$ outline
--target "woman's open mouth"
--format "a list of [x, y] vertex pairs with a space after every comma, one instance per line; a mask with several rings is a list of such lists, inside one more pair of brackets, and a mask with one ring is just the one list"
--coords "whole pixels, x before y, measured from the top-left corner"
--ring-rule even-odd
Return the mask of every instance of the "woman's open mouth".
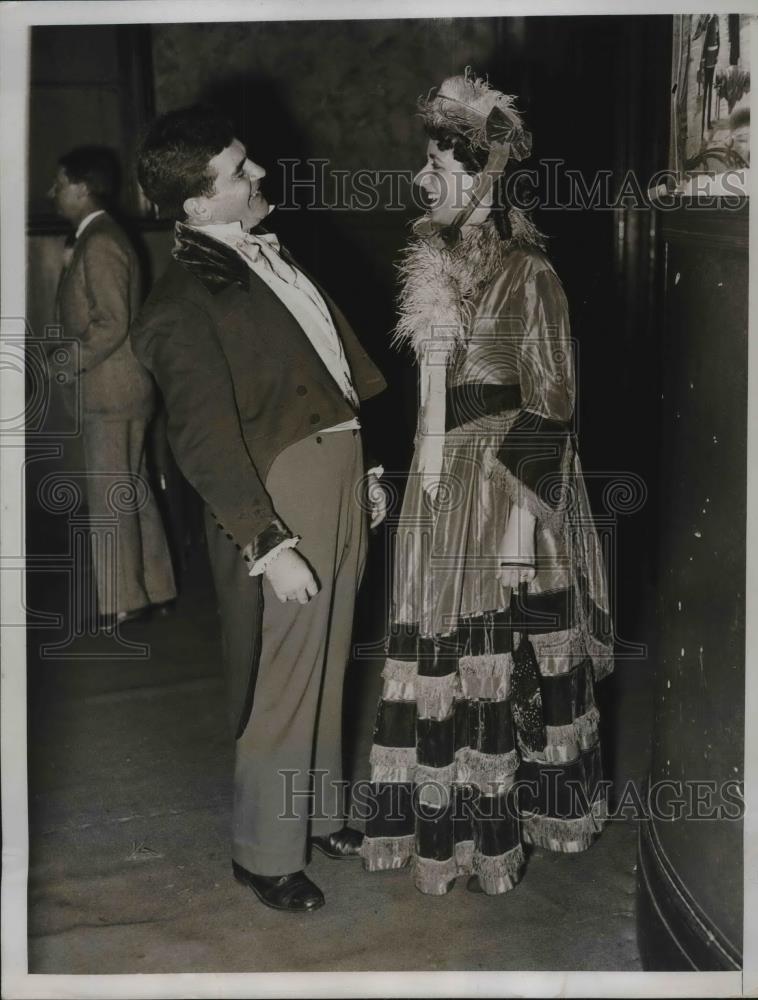
[[430, 191], [425, 187], [420, 187], [422, 205], [427, 209], [433, 209], [440, 203], [440, 190]]

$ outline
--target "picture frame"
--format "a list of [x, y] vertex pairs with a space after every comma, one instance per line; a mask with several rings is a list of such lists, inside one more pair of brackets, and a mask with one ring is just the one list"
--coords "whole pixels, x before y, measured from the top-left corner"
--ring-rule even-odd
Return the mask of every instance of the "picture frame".
[[670, 169], [677, 174], [680, 182], [701, 174], [716, 175], [749, 169], [750, 89], [751, 14], [674, 14], [672, 67]]

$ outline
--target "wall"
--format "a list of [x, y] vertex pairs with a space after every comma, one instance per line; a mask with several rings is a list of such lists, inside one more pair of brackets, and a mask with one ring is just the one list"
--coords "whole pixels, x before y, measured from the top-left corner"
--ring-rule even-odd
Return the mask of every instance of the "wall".
[[29, 211], [36, 228], [43, 224], [55, 224], [52, 206], [46, 194], [56, 173], [58, 157], [76, 146], [92, 144], [106, 146], [116, 153], [123, 172], [119, 207], [132, 214], [143, 214], [147, 206], [140, 196], [134, 173], [134, 139], [137, 130], [151, 113], [147, 35], [144, 26], [93, 25], [65, 26], [35, 26], [31, 34], [29, 145]]
[[[519, 19], [510, 20], [502, 38], [502, 22], [492, 19], [400, 21], [278, 22], [153, 26], [153, 54], [156, 108], [161, 111], [208, 97], [225, 97], [235, 112], [242, 112], [250, 129], [251, 154], [260, 156], [259, 147], [278, 156], [323, 156], [339, 169], [405, 169], [423, 157], [424, 138], [414, 115], [416, 98], [470, 63], [481, 73], [493, 70], [498, 47], [519, 32]], [[268, 136], [272, 132], [282, 145], [272, 150]]]

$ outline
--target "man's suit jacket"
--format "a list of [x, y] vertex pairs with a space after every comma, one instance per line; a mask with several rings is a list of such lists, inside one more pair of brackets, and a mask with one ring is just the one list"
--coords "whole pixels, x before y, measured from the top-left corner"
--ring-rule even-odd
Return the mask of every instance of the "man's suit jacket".
[[[197, 229], [178, 223], [172, 263], [153, 289], [131, 333], [136, 355], [155, 377], [166, 402], [169, 441], [181, 470], [241, 549], [251, 542], [253, 562], [292, 533], [278, 518], [263, 484], [272, 462], [284, 448], [317, 431], [350, 419], [356, 415], [292, 314], [234, 250]], [[359, 399], [365, 400], [385, 389], [385, 383], [337, 306], [322, 291], [341, 339]]]
[[140, 306], [140, 279], [138, 261], [132, 245], [124, 232], [106, 212], [90, 222], [77, 240], [68, 266], [61, 276], [57, 298], [58, 315], [66, 338], [78, 341], [78, 357], [72, 356], [68, 365], [62, 367], [70, 381], [64, 388], [69, 406], [74, 406], [76, 393], [81, 392], [83, 416], [104, 419], [147, 419], [153, 411], [155, 394], [152, 379], [134, 355], [128, 335], [129, 328]]
[[[169, 442], [180, 469], [201, 496], [230, 541], [219, 530], [208, 542], [224, 633], [224, 657], [229, 715], [233, 733], [238, 736], [245, 728], [251, 708], [259, 657], [263, 602], [260, 578], [250, 579], [240, 551], [252, 542], [252, 561], [297, 531], [298, 526], [282, 524], [264, 484], [272, 462], [284, 449], [315, 432], [350, 419], [355, 414], [298, 323], [281, 301], [231, 248], [179, 222], [172, 263], [153, 289], [131, 333], [136, 355], [153, 374], [165, 400]], [[322, 292], [342, 341], [358, 397], [363, 401], [385, 389], [385, 383], [337, 306]], [[307, 490], [306, 469], [301, 489]]]

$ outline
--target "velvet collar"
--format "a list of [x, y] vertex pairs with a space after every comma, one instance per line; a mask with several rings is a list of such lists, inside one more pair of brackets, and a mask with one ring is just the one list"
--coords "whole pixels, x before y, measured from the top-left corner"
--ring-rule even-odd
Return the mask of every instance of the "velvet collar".
[[178, 222], [175, 227], [175, 241], [172, 253], [173, 258], [199, 279], [211, 294], [216, 295], [235, 283], [241, 285], [246, 291], [249, 287], [250, 271], [246, 263], [233, 248], [214, 238], [203, 233], [200, 229]]

